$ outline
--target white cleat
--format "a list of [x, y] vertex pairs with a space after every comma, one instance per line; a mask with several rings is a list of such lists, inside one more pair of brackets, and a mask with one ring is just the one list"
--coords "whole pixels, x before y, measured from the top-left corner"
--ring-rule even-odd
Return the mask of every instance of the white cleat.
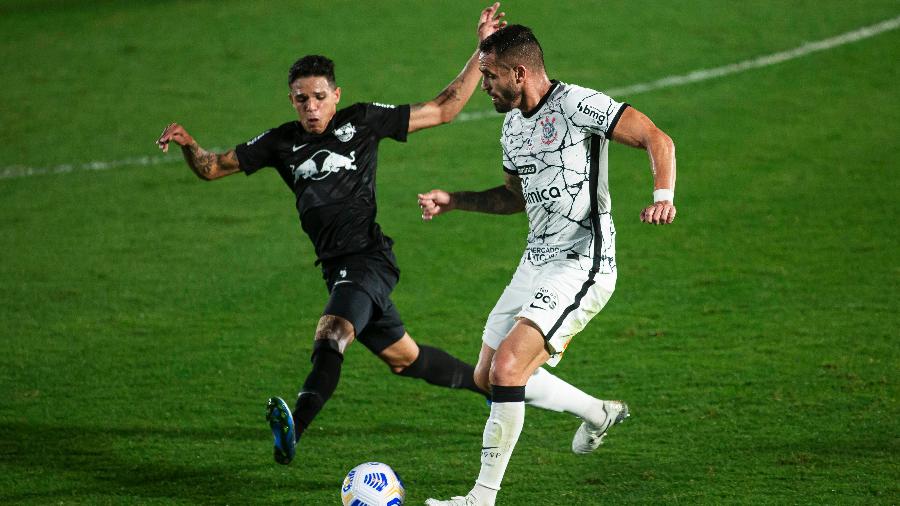
[[600, 426], [596, 426], [586, 421], [581, 424], [574, 437], [572, 443], [572, 451], [576, 454], [587, 454], [592, 452], [598, 448], [603, 442], [609, 428], [620, 423], [630, 416], [627, 404], [620, 401], [603, 401], [603, 410], [606, 415], [605, 419]]
[[431, 498], [427, 499], [425, 503], [428, 506], [493, 506], [493, 504], [484, 503], [480, 501], [471, 493], [464, 497], [460, 496], [455, 496], [448, 500], [438, 500]]

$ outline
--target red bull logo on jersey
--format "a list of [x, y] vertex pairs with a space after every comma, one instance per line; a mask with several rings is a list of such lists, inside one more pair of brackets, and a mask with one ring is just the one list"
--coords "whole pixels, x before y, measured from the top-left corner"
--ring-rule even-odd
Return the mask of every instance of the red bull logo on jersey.
[[331, 174], [343, 170], [357, 170], [355, 163], [355, 151], [351, 152], [349, 157], [327, 150], [319, 150], [310, 157], [310, 158], [298, 165], [290, 164], [289, 166], [294, 176], [295, 183], [301, 178], [305, 179], [320, 180], [326, 178]]

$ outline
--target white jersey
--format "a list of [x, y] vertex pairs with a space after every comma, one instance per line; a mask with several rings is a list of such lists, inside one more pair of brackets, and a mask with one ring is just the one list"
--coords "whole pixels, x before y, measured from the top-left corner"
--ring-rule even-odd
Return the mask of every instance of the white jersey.
[[529, 230], [523, 261], [538, 265], [557, 259], [576, 260], [581, 269], [607, 273], [615, 272], [615, 229], [610, 215], [611, 205], [608, 182], [608, 142], [616, 123], [627, 105], [615, 101], [601, 92], [555, 81], [553, 86], [533, 113], [527, 118], [518, 108], [507, 113], [502, 127], [503, 169], [521, 179]]

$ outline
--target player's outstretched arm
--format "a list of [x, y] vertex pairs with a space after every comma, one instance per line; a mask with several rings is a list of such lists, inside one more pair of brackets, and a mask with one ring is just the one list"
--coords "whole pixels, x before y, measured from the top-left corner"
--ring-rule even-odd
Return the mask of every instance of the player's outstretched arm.
[[170, 141], [180, 145], [184, 157], [188, 165], [198, 177], [208, 181], [236, 173], [240, 170], [239, 162], [233, 149], [221, 154], [209, 152], [202, 148], [182, 126], [176, 123], [171, 123], [165, 129], [156, 143], [163, 152], [167, 153]]
[[[450, 122], [455, 118], [465, 105], [472, 95], [478, 84], [480, 77], [479, 65], [478, 60], [479, 52], [476, 48], [475, 53], [471, 56], [461, 73], [436, 97], [430, 101], [411, 105], [408, 133]], [[482, 10], [477, 27], [478, 43], [507, 24], [502, 20], [506, 13], [498, 12], [500, 4], [497, 2]]]
[[640, 218], [642, 222], [653, 224], [671, 224], [675, 218], [674, 194], [676, 174], [675, 146], [671, 138], [662, 131], [646, 116], [632, 107], [626, 108], [614, 129], [612, 137], [615, 141], [637, 148], [645, 149], [648, 153], [654, 181], [654, 203], [641, 211]]
[[512, 214], [524, 211], [525, 205], [521, 189], [521, 182], [520, 177], [506, 173], [505, 185], [478, 192], [467, 191], [455, 192], [447, 192], [443, 190], [437, 189], [418, 195], [418, 202], [422, 212], [422, 219], [427, 221], [439, 214], [443, 214], [455, 209], [493, 214]]

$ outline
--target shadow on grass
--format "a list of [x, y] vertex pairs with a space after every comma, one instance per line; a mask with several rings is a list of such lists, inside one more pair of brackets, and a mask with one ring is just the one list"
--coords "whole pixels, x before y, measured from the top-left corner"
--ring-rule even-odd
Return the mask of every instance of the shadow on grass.
[[[116, 497], [126, 502], [142, 498], [177, 498], [197, 502], [247, 502], [250, 498], [265, 499], [266, 493], [297, 497], [306, 492], [334, 489], [334, 480], [315, 479], [297, 469], [281, 467], [262, 457], [245, 459], [217, 453], [215, 442], [257, 440], [268, 435], [263, 429], [245, 427], [198, 429], [76, 427], [18, 422], [0, 422], [0, 465], [6, 475], [0, 482], [10, 480], [0, 493], [0, 503], [35, 502], [90, 496]], [[160, 447], [160, 439], [173, 441]]]

